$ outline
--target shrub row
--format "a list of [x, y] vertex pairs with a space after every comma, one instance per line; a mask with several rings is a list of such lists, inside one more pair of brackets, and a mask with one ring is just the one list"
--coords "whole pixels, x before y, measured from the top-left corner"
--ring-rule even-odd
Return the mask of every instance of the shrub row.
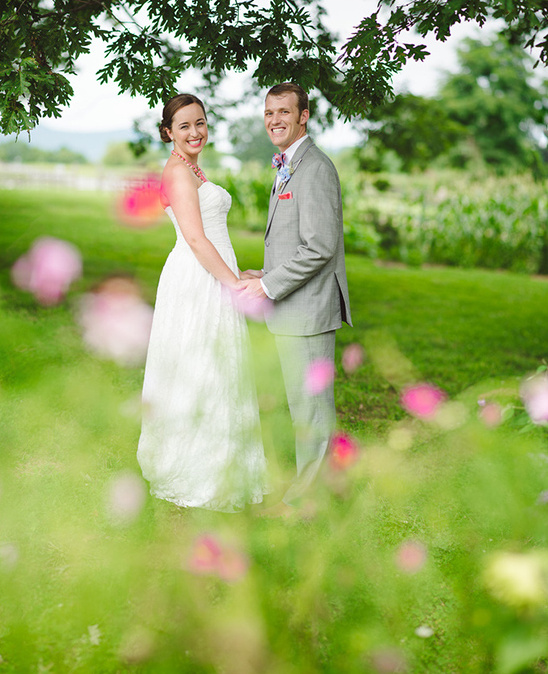
[[[525, 176], [504, 177], [482, 176], [478, 177], [463, 173], [376, 176], [343, 169], [341, 175], [344, 210], [346, 251], [360, 253], [374, 259], [378, 258], [418, 265], [425, 263], [510, 270], [531, 273], [548, 273], [548, 201], [546, 185], [537, 183]], [[269, 169], [247, 168], [236, 174], [226, 171], [218, 171], [214, 178], [230, 192], [233, 200], [230, 223], [233, 228], [263, 232], [267, 215], [269, 193], [274, 175]]]

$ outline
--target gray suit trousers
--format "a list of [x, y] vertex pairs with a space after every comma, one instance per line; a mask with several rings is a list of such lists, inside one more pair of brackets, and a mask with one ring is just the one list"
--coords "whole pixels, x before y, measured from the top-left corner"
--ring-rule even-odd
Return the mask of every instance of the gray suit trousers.
[[336, 330], [309, 336], [275, 335], [290, 411], [296, 434], [296, 453], [297, 475], [285, 493], [283, 500], [287, 505], [298, 505], [300, 499], [316, 477], [330, 442], [330, 438], [336, 423], [333, 382], [317, 395], [307, 395], [304, 386], [306, 373], [311, 363], [316, 360], [325, 359], [334, 362], [335, 342]]

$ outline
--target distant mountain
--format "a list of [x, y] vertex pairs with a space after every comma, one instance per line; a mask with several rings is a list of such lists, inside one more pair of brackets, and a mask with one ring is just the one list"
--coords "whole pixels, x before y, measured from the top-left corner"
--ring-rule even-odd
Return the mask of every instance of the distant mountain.
[[[79, 132], [59, 131], [39, 125], [36, 129], [32, 130], [30, 142], [32, 146], [46, 150], [57, 150], [64, 147], [84, 155], [89, 161], [96, 162], [103, 157], [109, 144], [128, 141], [135, 138], [135, 132], [130, 129], [116, 131], [83, 133]], [[16, 134], [6, 135], [0, 135], [0, 142], [7, 142], [16, 140]], [[28, 135], [25, 131], [19, 135], [17, 143], [29, 143]]]

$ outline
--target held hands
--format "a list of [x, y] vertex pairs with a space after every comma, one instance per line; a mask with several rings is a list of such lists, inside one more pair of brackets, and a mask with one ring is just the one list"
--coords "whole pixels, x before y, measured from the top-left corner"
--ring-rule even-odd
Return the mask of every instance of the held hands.
[[[250, 277], [238, 280], [228, 286], [233, 295], [251, 299], [267, 299], [267, 296], [264, 291], [260, 281], [260, 277]], [[260, 272], [262, 277], [262, 272]]]
[[236, 289], [241, 292], [244, 297], [251, 299], [262, 300], [267, 298], [262, 286], [260, 279], [264, 276], [264, 272], [261, 270], [255, 270], [249, 269], [245, 271], [240, 271], [240, 281]]
[[261, 285], [260, 278], [255, 277], [241, 279], [235, 282], [230, 288], [230, 295], [233, 305], [237, 311], [254, 320], [259, 321], [264, 321], [266, 316], [272, 311], [272, 301], [268, 299]]
[[260, 277], [253, 277], [248, 279], [240, 281], [239, 289], [243, 291], [243, 295], [251, 298], [262, 299], [266, 299], [267, 297], [261, 284]]
[[240, 273], [240, 279], [243, 280], [260, 279], [264, 274], [264, 272], [260, 270], [254, 270], [248, 269], [248, 270], [241, 272]]

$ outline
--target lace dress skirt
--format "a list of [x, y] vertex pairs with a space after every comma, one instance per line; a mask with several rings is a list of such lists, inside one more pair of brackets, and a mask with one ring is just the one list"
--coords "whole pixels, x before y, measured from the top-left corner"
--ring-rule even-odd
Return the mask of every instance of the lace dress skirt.
[[[249, 338], [245, 318], [236, 311], [225, 288], [200, 265], [180, 232], [173, 211], [168, 207], [167, 212], [175, 225], [177, 241], [166, 262], [159, 281], [143, 386], [143, 419], [137, 457], [145, 478], [150, 482], [152, 494], [181, 506], [205, 508], [228, 512], [240, 511], [248, 503], [259, 503], [266, 492], [266, 464], [260, 433], [257, 399], [249, 361]], [[226, 226], [226, 214], [230, 205], [230, 196], [220, 187], [208, 182], [199, 187], [199, 196], [205, 232], [229, 267], [237, 274], [237, 264]]]

